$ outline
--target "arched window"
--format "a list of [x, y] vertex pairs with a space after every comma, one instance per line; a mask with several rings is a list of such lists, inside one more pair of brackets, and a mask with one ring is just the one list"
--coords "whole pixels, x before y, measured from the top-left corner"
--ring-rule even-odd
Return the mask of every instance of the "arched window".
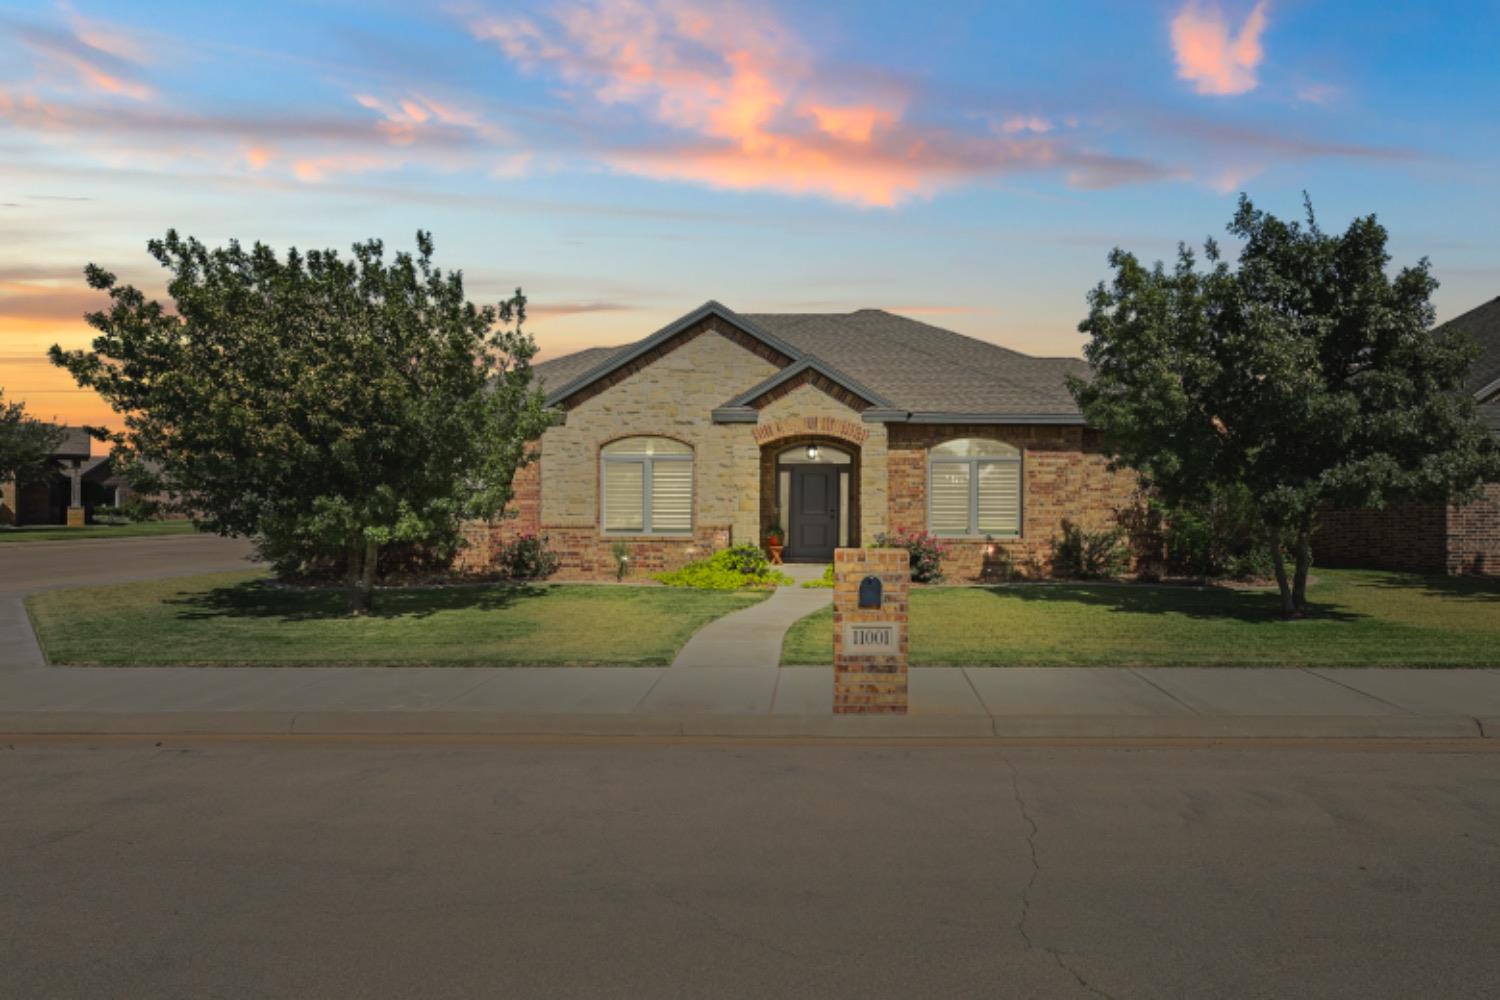
[[601, 521], [604, 532], [612, 534], [690, 534], [692, 529], [693, 451], [689, 446], [668, 437], [628, 437], [611, 442], [601, 449]]
[[946, 442], [931, 449], [929, 460], [928, 519], [929, 531], [939, 536], [1019, 536], [1021, 527], [1021, 452], [1013, 446], [994, 440], [970, 438]]

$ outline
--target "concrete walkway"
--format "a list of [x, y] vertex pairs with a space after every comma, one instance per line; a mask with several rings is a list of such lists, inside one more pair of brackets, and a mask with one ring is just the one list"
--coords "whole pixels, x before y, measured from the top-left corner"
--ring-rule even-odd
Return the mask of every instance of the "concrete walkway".
[[822, 574], [822, 566], [799, 566], [786, 567], [797, 583], [780, 587], [766, 601], [711, 621], [691, 637], [672, 662], [672, 668], [756, 668], [771, 669], [779, 666], [783, 638], [790, 627], [802, 618], [832, 604], [832, 590], [825, 588], [802, 588], [799, 582]]

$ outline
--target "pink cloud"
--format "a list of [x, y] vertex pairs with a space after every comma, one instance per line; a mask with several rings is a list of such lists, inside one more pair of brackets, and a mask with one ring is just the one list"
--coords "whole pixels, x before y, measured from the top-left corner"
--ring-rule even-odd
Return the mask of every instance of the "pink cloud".
[[141, 78], [140, 69], [145, 60], [144, 49], [126, 33], [97, 21], [87, 21], [72, 15], [68, 31], [26, 24], [14, 27], [14, 34], [26, 47], [52, 65], [66, 68], [74, 79], [90, 90], [146, 102], [156, 96], [156, 90]]
[[685, 181], [731, 190], [764, 190], [825, 197], [861, 206], [889, 207], [957, 184], [1007, 172], [1072, 166], [1092, 186], [1116, 175], [1139, 179], [1149, 168], [1117, 169], [1040, 135], [1053, 125], [1035, 116], [1010, 136], [978, 136], [915, 124], [905, 117], [911, 95], [892, 85], [873, 93], [819, 69], [805, 46], [764, 6], [715, 0], [575, 0], [556, 9], [550, 18], [476, 16], [468, 19], [470, 33], [492, 44], [524, 70], [551, 72], [566, 82], [573, 97], [610, 107], [633, 108], [649, 122], [679, 133], [680, 141], [628, 145], [604, 151], [604, 162], [620, 171], [658, 179]]
[[1198, 0], [1188, 0], [1171, 22], [1171, 37], [1180, 79], [1192, 82], [1197, 93], [1209, 95], [1236, 95], [1254, 90], [1258, 85], [1256, 70], [1265, 56], [1260, 38], [1267, 25], [1267, 1], [1259, 0], [1236, 33], [1222, 12], [1217, 6], [1205, 6]]

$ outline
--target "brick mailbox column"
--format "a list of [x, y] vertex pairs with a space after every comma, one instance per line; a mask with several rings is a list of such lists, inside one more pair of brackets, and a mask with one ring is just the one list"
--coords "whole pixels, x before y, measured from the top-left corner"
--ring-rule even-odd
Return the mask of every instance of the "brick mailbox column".
[[[908, 598], [910, 582], [909, 555], [905, 549], [836, 549], [834, 567], [834, 714], [906, 714], [908, 707]], [[862, 586], [866, 605], [870, 604], [876, 587], [870, 581], [878, 581], [879, 605], [861, 607]]]

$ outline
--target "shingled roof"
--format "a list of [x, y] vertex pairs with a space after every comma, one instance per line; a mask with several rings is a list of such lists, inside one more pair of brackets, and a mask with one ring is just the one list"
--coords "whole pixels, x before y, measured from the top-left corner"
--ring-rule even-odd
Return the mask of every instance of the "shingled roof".
[[1461, 330], [1473, 338], [1480, 348], [1472, 367], [1465, 387], [1479, 399], [1478, 414], [1495, 433], [1500, 434], [1500, 296], [1442, 324], [1443, 329]]
[[[736, 313], [710, 302], [683, 320], [712, 312], [793, 354], [794, 363], [813, 367], [871, 403], [878, 420], [932, 422], [949, 419], [1050, 423], [1082, 423], [1082, 417], [1065, 383], [1067, 374], [1087, 375], [1089, 368], [1081, 359], [1035, 357], [875, 308], [848, 313]], [[553, 404], [685, 326], [681, 319], [649, 338], [620, 347], [590, 349], [535, 366]], [[742, 405], [743, 399], [725, 400], [726, 407]]]

